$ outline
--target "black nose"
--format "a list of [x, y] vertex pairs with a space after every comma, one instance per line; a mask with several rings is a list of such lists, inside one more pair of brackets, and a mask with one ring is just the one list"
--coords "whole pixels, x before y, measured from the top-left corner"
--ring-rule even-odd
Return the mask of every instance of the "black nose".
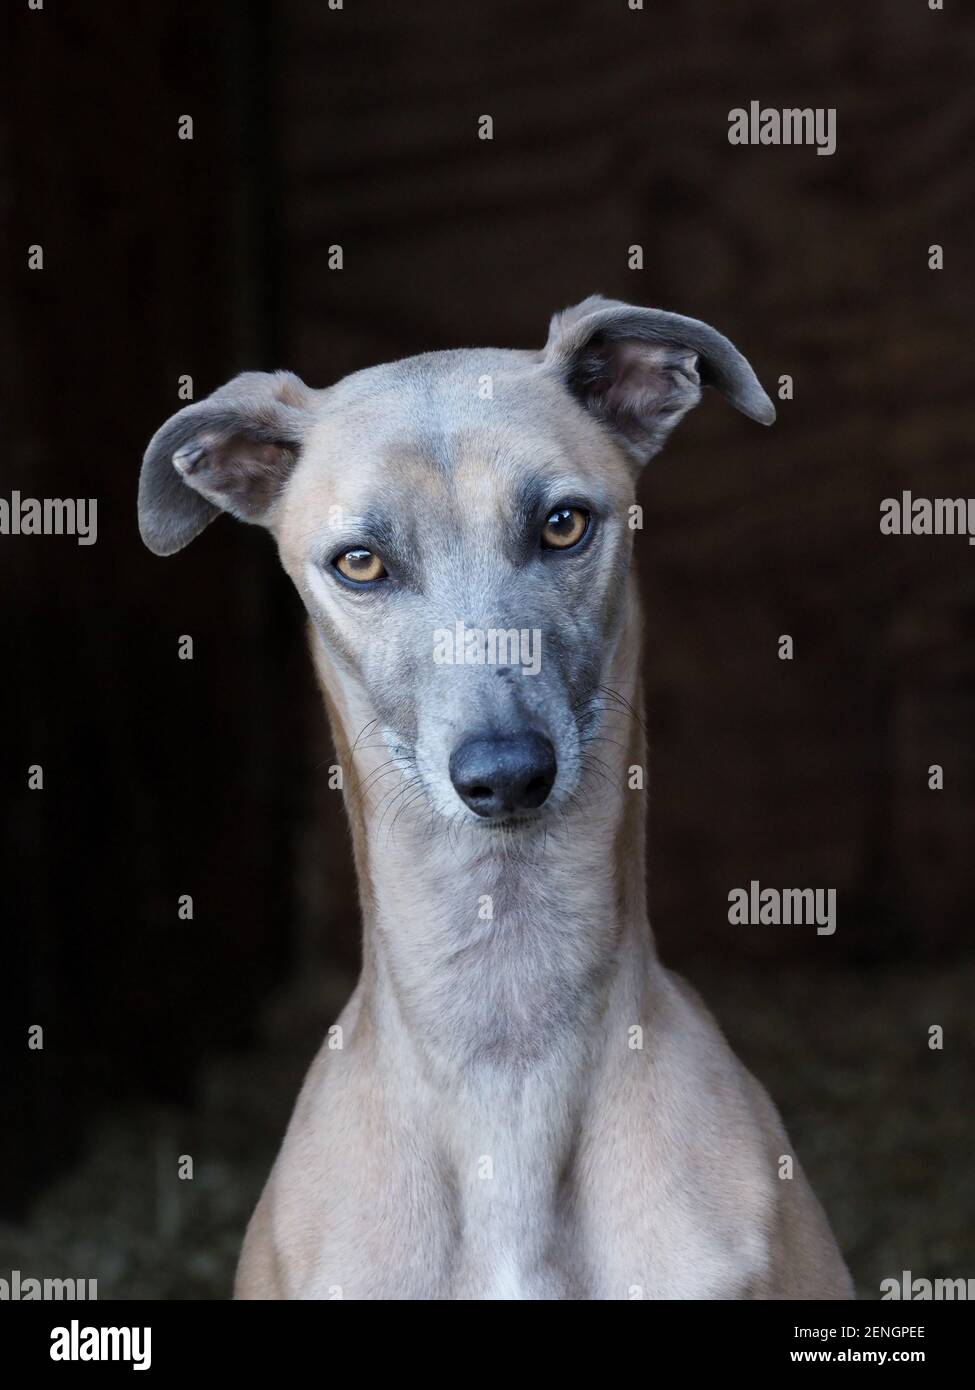
[[546, 801], [555, 779], [557, 768], [554, 748], [549, 739], [535, 731], [506, 737], [478, 736], [467, 738], [450, 756], [449, 771], [453, 785], [464, 802], [481, 817], [493, 817], [538, 808]]

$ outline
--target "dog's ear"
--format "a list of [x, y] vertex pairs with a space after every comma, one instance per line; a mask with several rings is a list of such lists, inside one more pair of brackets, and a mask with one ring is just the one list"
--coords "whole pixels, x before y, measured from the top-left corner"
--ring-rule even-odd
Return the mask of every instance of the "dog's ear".
[[775, 420], [775, 409], [748, 362], [727, 338], [703, 322], [660, 310], [642, 308], [594, 296], [552, 318], [543, 360], [558, 373], [572, 395], [615, 433], [628, 452], [642, 464], [659, 451], [673, 427], [700, 399], [702, 385], [712, 385], [745, 415], [768, 426]]
[[223, 510], [245, 521], [261, 523], [294, 466], [311, 419], [312, 391], [296, 376], [287, 372], [244, 372], [205, 399], [185, 407], [169, 419], [152, 438], [144, 456], [139, 482], [138, 505], [140, 533], [147, 547], [158, 555], [172, 555], [196, 537]]

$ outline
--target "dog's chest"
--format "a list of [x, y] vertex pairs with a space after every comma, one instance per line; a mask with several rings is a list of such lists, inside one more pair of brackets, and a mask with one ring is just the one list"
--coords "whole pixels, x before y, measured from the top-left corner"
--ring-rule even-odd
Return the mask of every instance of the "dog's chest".
[[[548, 1150], [544, 1131], [551, 1131], [553, 1120], [539, 1112], [533, 1134], [506, 1125], [476, 1128], [478, 1142], [469, 1142], [446, 1164], [431, 1151], [423, 1158], [414, 1152], [412, 1171], [388, 1175], [388, 1185], [360, 1216], [363, 1224], [358, 1236], [346, 1229], [336, 1243], [327, 1238], [315, 1290], [306, 1296], [322, 1297], [318, 1286], [344, 1285], [350, 1298], [512, 1301], [739, 1297], [742, 1271], [752, 1262], [747, 1232], [737, 1233], [734, 1245], [697, 1204], [680, 1198], [671, 1179], [653, 1180], [638, 1162], [620, 1165], [614, 1146], [588, 1155], [584, 1164], [560, 1145]], [[384, 1232], [381, 1249], [374, 1247], [375, 1231]]]
[[458, 1299], [510, 1301], [562, 1300], [588, 1297], [576, 1285], [567, 1271], [548, 1263], [540, 1267], [530, 1255], [517, 1249], [498, 1250], [492, 1252], [487, 1265], [479, 1258], [467, 1262], [461, 1267], [449, 1293], [443, 1296]]
[[[331, 1288], [352, 1299], [547, 1300], [736, 1297], [761, 1268], [764, 1204], [745, 1200], [747, 1174], [727, 1151], [688, 1151], [687, 1135], [728, 1129], [717, 1116], [709, 1127], [687, 1105], [687, 1084], [667, 1085], [663, 1049], [656, 1048], [655, 1096], [647, 1095], [648, 1065], [626, 1052], [625, 1070], [595, 1072], [587, 1068], [558, 1087], [540, 1066], [516, 1079], [498, 1072], [449, 1095], [396, 1091], [377, 1125], [366, 1125], [373, 1077], [364, 1073], [363, 1086], [318, 1097], [322, 1126], [290, 1155], [289, 1198], [299, 1212], [309, 1258], [289, 1296], [328, 1297]], [[304, 1201], [293, 1193], [294, 1173], [323, 1162]]]
[[[572, 1165], [559, 1178], [539, 1180], [526, 1173], [514, 1186], [506, 1184], [502, 1165], [495, 1169], [496, 1190], [466, 1204], [460, 1227], [462, 1235], [455, 1259], [445, 1271], [439, 1298], [506, 1300], [639, 1300], [666, 1297], [696, 1299], [739, 1296], [742, 1284], [762, 1262], [761, 1243], [745, 1224], [730, 1240], [728, 1231], [706, 1217], [699, 1204], [663, 1192], [672, 1185], [648, 1182], [642, 1191], [619, 1172], [590, 1186], [584, 1174]], [[615, 1198], [608, 1194], [618, 1184]]]
[[450, 1297], [509, 1300], [570, 1297], [570, 1279], [568, 1259], [572, 1243], [565, 1176], [568, 1158], [566, 1133], [543, 1096], [525, 1095], [506, 1111], [495, 1103], [484, 1108], [472, 1103], [462, 1128], [455, 1128], [450, 1161], [454, 1178], [452, 1200], [457, 1245], [449, 1275]]

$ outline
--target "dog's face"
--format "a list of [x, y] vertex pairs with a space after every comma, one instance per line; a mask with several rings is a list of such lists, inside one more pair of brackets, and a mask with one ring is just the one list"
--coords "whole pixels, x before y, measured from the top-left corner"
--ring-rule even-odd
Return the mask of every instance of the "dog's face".
[[747, 363], [721, 335], [694, 320], [593, 299], [554, 319], [543, 353], [478, 350], [436, 353], [360, 372], [324, 391], [312, 391], [291, 374], [246, 374], [166, 423], [147, 449], [140, 488], [141, 533], [152, 550], [166, 555], [182, 547], [222, 509], [269, 527], [340, 679], [352, 681], [390, 753], [434, 811], [488, 829], [538, 817], [565, 804], [579, 781], [584, 746], [600, 718], [601, 688], [621, 623], [632, 544], [631, 509], [637, 472], [710, 381], [748, 415], [769, 424], [775, 413]]
[[328, 647], [364, 688], [391, 752], [420, 777], [432, 807], [488, 827], [559, 806], [576, 785], [582, 737], [619, 619], [632, 533], [627, 524], [634, 472], [598, 424], [534, 363], [520, 354], [460, 352], [434, 355], [355, 376], [328, 395], [281, 497], [272, 525], [285, 563]]

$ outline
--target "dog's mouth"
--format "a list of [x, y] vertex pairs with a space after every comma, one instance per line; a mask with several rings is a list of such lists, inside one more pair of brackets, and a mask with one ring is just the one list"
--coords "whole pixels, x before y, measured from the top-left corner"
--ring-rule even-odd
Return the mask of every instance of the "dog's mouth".
[[548, 809], [544, 807], [535, 811], [512, 814], [495, 818], [483, 818], [470, 822], [475, 828], [487, 831], [509, 831], [529, 828], [545, 821], [548, 817]]

